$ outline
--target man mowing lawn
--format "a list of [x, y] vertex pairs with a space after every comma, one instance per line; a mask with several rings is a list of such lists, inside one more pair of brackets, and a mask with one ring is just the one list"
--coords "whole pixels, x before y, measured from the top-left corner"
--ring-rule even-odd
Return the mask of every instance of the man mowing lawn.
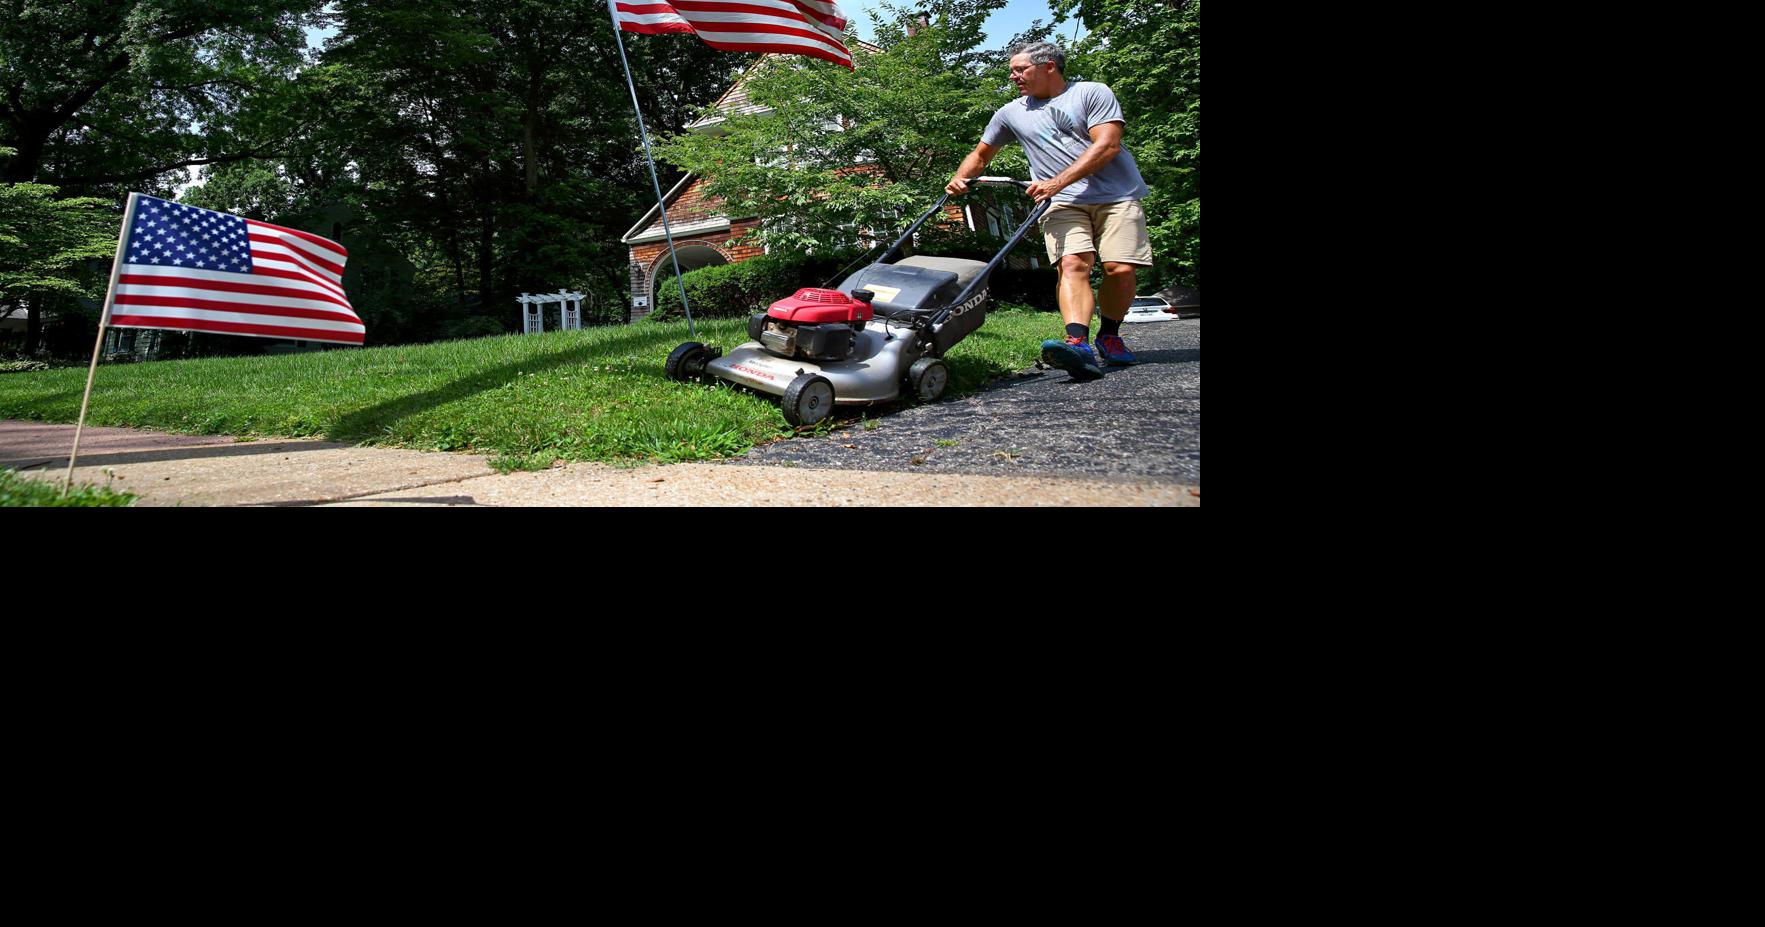
[[[1125, 365], [1136, 362], [1118, 332], [1136, 291], [1136, 268], [1153, 264], [1145, 217], [1139, 201], [1149, 193], [1131, 154], [1120, 144], [1125, 120], [1113, 93], [1102, 83], [1064, 80], [1064, 51], [1053, 43], [1039, 42], [1021, 47], [1010, 60], [1010, 76], [1022, 96], [997, 110], [974, 151], [966, 157], [946, 189], [951, 195], [967, 192], [968, 178], [979, 176], [1003, 146], [1014, 139], [1024, 146], [1035, 182], [1027, 190], [1036, 201], [1054, 199], [1042, 223], [1049, 259], [1059, 267], [1058, 297], [1067, 337], [1043, 342], [1043, 361], [1067, 370], [1075, 379], [1090, 380], [1103, 376], [1096, 355], [1111, 363]], [[1095, 299], [1090, 286], [1090, 272], [1100, 256], [1106, 274]], [[1093, 310], [1100, 305], [1102, 318], [1094, 353], [1088, 339]]]

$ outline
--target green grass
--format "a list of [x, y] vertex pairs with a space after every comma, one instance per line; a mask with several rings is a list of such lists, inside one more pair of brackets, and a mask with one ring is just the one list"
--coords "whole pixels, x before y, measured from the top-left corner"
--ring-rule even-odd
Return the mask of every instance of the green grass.
[[[685, 322], [307, 354], [100, 366], [87, 420], [92, 425], [141, 427], [176, 433], [269, 437], [320, 437], [339, 442], [486, 453], [500, 469], [538, 469], [556, 461], [681, 461], [734, 457], [754, 446], [792, 433], [773, 398], [724, 384], [680, 384], [666, 380], [662, 367], [669, 350], [688, 339]], [[996, 312], [945, 359], [951, 371], [951, 396], [967, 393], [1036, 361], [1040, 340], [1059, 330], [1058, 316], [1026, 312]], [[0, 418], [73, 423], [77, 418], [87, 370], [81, 367], [0, 375]], [[746, 341], [745, 319], [700, 323], [698, 341], [729, 348]], [[822, 433], [858, 419], [856, 408], [817, 428]]]
[[132, 494], [115, 492], [106, 487], [78, 485], [72, 488], [66, 497], [62, 496], [60, 479], [34, 479], [17, 476], [15, 471], [0, 469], [0, 507], [119, 507], [131, 505], [136, 497]]

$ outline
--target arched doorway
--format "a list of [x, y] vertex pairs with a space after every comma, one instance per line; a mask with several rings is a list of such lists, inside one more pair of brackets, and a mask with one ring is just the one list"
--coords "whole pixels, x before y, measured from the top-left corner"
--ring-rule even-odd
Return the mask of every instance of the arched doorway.
[[[731, 263], [721, 251], [712, 245], [690, 242], [677, 244], [676, 250], [681, 274], [704, 267], [722, 265]], [[664, 284], [671, 285], [674, 277], [674, 261], [670, 259], [669, 253], [665, 250], [650, 268], [649, 305], [655, 307], [657, 295]]]

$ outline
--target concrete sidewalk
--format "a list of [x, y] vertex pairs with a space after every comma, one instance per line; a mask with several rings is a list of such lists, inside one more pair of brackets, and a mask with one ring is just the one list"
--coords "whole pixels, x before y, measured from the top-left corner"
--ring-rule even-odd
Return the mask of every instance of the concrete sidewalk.
[[[625, 467], [582, 462], [541, 472], [497, 474], [483, 455], [362, 447], [312, 440], [237, 441], [224, 437], [172, 435], [133, 429], [86, 427], [74, 479], [137, 494], [137, 506], [692, 506], [1199, 506], [1198, 490], [1166, 482], [916, 473], [877, 473], [721, 464], [684, 464]], [[59, 483], [66, 469], [75, 426], [0, 421], [0, 467]]]

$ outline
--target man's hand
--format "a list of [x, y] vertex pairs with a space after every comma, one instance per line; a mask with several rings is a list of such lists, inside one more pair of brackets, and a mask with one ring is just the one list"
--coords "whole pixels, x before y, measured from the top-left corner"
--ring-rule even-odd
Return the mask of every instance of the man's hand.
[[1039, 203], [1054, 196], [1064, 189], [1065, 184], [1050, 180], [1033, 182], [1026, 189], [1026, 193]]
[[971, 179], [980, 176], [999, 150], [997, 147], [981, 142], [962, 162], [950, 183], [946, 185], [946, 192], [954, 196], [968, 193]]

